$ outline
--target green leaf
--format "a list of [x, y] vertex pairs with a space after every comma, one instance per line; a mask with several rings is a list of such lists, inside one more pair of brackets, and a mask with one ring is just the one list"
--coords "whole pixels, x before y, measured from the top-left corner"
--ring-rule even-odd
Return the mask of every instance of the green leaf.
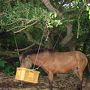
[[89, 21], [90, 19], [90, 14], [89, 16]]
[[86, 10], [89, 11], [89, 6], [86, 6]]
[[7, 62], [3, 60], [0, 60], [0, 67], [4, 67]]
[[54, 13], [54, 17], [56, 18], [57, 17], [57, 13]]
[[90, 9], [89, 11], [89, 16], [90, 14]]
[[14, 68], [12, 66], [8, 66], [2, 71], [7, 75], [13, 75], [14, 73]]

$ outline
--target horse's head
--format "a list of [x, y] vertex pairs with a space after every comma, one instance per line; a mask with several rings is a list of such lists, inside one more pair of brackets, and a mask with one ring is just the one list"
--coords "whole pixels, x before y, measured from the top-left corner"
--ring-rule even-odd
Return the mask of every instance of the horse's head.
[[20, 67], [29, 68], [32, 66], [32, 62], [29, 56], [30, 55], [24, 56], [22, 53], [22, 56], [21, 54], [19, 58], [20, 62]]

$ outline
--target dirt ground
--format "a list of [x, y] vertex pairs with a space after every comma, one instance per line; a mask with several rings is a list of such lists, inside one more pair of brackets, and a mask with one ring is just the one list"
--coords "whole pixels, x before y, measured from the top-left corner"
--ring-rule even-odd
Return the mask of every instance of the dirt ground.
[[[49, 90], [49, 86], [47, 77], [45, 76], [40, 76], [39, 79], [39, 83], [37, 84], [33, 84], [24, 82], [23, 85], [21, 82], [17, 82], [15, 79], [15, 76], [7, 76], [9, 77], [6, 76], [2, 73], [0, 73], [0, 90]], [[53, 90], [77, 90], [77, 85], [79, 85], [79, 79], [77, 77], [68, 75], [66, 74], [59, 74], [58, 76], [54, 78], [53, 85]], [[84, 78], [83, 83], [82, 87], [83, 85], [83, 90], [90, 90], [90, 78], [87, 79], [85, 78]]]

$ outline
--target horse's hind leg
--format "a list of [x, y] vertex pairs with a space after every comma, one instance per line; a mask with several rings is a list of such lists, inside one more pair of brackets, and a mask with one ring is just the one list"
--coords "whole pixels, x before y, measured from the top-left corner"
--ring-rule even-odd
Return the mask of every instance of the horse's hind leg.
[[53, 85], [52, 87], [53, 81], [53, 73], [49, 72], [48, 76], [49, 82], [49, 86], [50, 90], [53, 90]]
[[80, 80], [80, 83], [77, 88], [78, 90], [82, 90], [82, 86], [83, 78], [83, 72], [82, 71], [77, 69], [76, 71], [75, 69], [75, 73]]

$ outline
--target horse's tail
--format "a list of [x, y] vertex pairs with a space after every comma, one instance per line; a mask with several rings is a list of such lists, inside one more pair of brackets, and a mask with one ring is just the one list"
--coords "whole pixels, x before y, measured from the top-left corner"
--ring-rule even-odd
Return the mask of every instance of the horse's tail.
[[88, 66], [88, 71], [90, 74], [90, 67], [89, 62], [87, 66]]
[[88, 63], [85, 69], [85, 75], [86, 77], [90, 76], [90, 67], [89, 63]]

